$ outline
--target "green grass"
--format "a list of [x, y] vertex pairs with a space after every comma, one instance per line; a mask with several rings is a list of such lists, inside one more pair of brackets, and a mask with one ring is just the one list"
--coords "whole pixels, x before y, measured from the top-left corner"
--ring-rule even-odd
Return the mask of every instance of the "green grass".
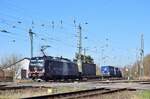
[[138, 94], [139, 99], [150, 99], [150, 90], [148, 91], [143, 91]]

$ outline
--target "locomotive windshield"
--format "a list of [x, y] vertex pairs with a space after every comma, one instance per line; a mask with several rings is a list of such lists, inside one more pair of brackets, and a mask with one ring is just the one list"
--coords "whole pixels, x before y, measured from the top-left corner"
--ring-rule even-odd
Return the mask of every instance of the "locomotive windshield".
[[44, 76], [44, 71], [45, 73], [44, 66], [44, 62], [45, 64], [44, 59], [43, 57], [34, 57], [32, 58], [31, 58], [29, 66], [29, 75], [28, 73], [29, 78], [36, 79], [34, 78], [39, 78]]
[[44, 65], [44, 59], [34, 58], [36, 59], [31, 59], [30, 62], [30, 66], [43, 67]]

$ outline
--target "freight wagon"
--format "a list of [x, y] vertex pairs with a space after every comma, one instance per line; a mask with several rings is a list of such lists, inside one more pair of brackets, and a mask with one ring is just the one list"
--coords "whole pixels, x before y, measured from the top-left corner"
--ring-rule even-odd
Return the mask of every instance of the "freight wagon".
[[82, 66], [82, 74], [83, 72], [82, 76], [87, 78], [91, 78], [96, 77], [96, 64], [83, 63]]

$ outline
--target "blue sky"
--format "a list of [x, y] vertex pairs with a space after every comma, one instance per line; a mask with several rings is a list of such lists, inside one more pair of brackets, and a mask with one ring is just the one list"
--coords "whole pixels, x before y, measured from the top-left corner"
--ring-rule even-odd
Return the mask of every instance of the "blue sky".
[[[134, 62], [139, 54], [140, 42], [140, 36], [142, 32], [144, 34], [145, 44], [145, 55], [149, 54], [150, 50], [149, 44], [150, 40], [149, 38], [150, 36], [150, 1], [148, 0], [81, 0], [21, 0], [0, 0], [0, 30], [6, 30], [10, 32], [9, 34], [0, 32], [0, 43], [1, 41], [0, 57], [3, 57], [4, 55], [17, 54], [23, 57], [30, 57], [30, 44], [28, 31], [31, 26], [34, 26], [33, 30], [36, 34], [34, 37], [34, 56], [41, 55], [40, 46], [45, 45], [50, 45], [51, 47], [46, 50], [48, 55], [59, 56], [63, 56], [69, 58], [73, 58], [77, 49], [77, 31], [75, 26], [72, 20], [76, 20], [76, 25], [81, 24], [83, 37], [87, 37], [87, 39], [83, 39], [83, 47], [87, 48], [86, 53], [94, 58], [96, 63], [99, 64], [104, 65], [104, 61], [106, 61], [105, 64], [116, 65], [120, 66], [132, 63]], [[54, 29], [52, 26], [52, 20], [54, 23]], [[107, 57], [103, 60], [102, 62], [102, 57]], [[18, 23], [19, 20], [22, 23]], [[32, 25], [32, 21], [35, 23]], [[41, 40], [42, 37], [45, 40]], [[62, 24], [60, 23], [62, 19]], [[89, 24], [84, 24], [87, 22]], [[105, 50], [102, 52], [103, 48]], [[44, 26], [40, 25], [44, 24]], [[12, 27], [15, 26], [15, 28]]]

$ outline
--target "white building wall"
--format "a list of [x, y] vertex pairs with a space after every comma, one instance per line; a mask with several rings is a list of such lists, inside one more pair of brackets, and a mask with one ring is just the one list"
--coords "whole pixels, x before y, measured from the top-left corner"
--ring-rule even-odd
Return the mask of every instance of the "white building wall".
[[17, 79], [21, 79], [21, 70], [24, 69], [28, 72], [26, 72], [26, 76], [28, 79], [29, 67], [29, 62], [31, 62], [27, 59], [25, 59], [19, 63], [20, 65], [20, 67], [18, 71], [15, 75], [16, 80]]

